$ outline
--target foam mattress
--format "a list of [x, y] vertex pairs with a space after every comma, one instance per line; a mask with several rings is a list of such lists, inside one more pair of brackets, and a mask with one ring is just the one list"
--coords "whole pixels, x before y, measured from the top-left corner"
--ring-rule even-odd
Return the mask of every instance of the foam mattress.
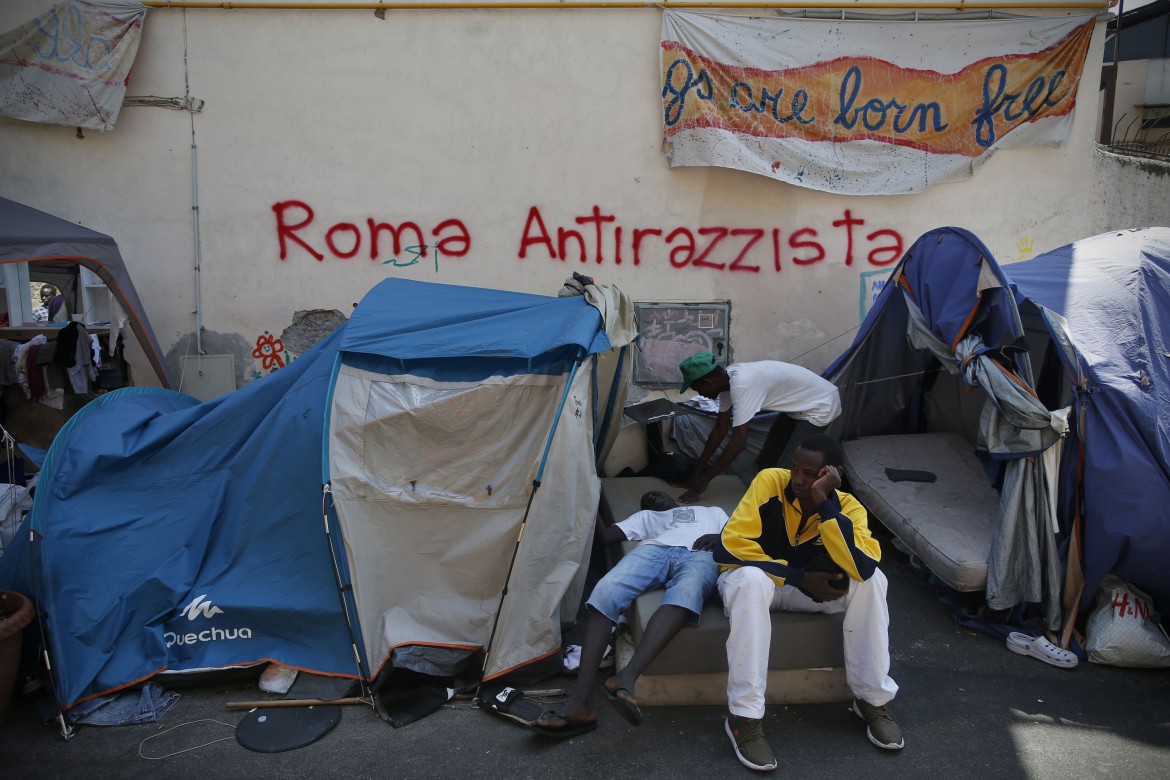
[[[769, 657], [769, 670], [830, 668], [843, 666], [842, 630], [843, 614], [833, 615], [776, 612], [771, 614], [772, 634]], [[725, 645], [730, 625], [717, 595], [704, 608], [698, 625], [685, 625], [646, 670], [645, 675], [727, 674]], [[638, 510], [641, 496], [645, 491], [659, 489], [675, 497], [683, 491], [653, 477], [603, 478], [599, 510], [602, 520], [608, 524], [622, 520]], [[746, 491], [744, 484], [734, 477], [721, 475], [712, 480], [699, 503], [722, 507], [730, 516]], [[662, 601], [663, 590], [655, 590], [638, 597], [627, 614], [634, 644], [639, 643], [651, 616]], [[623, 554], [635, 546], [635, 542], [622, 542]]]
[[[844, 442], [847, 476], [852, 492], [869, 511], [938, 577], [954, 589], [966, 592], [984, 590], [987, 582], [987, 563], [998, 518], [999, 497], [967, 441], [955, 433], [931, 433], [923, 434], [870, 437]], [[935, 482], [892, 481], [885, 470], [889, 469], [928, 471], [936, 476]]]

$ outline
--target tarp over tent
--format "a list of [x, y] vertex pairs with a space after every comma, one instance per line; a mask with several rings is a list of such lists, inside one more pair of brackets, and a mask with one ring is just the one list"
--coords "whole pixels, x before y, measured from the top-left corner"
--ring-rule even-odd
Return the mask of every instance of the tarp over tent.
[[[595, 353], [611, 348], [600, 313], [582, 297], [560, 298], [389, 279], [368, 294], [345, 326], [278, 372], [205, 404], [173, 391], [130, 387], [101, 396], [70, 419], [50, 448], [28, 523], [38, 536], [33, 557], [15, 543], [0, 560], [0, 587], [9, 587], [30, 557], [36, 562], [34, 593], [46, 618], [59, 700], [63, 708], [159, 673], [271, 661], [319, 673], [352, 677], [375, 674], [392, 647], [418, 641], [480, 651], [488, 642], [523, 511], [543, 466], [543, 487], [533, 499], [495, 644], [504, 669], [557, 651], [562, 600], [579, 598], [598, 492], [592, 435], [616, 409], [594, 398]], [[352, 589], [362, 673], [356, 666], [322, 520], [335, 501], [344, 551], [340, 575]], [[428, 633], [402, 627], [401, 615], [426, 626]], [[333, 482], [323, 496], [324, 474]]]
[[27, 262], [31, 265], [54, 269], [82, 266], [94, 272], [108, 288], [128, 317], [128, 323], [163, 387], [170, 388], [174, 385], [155, 336], [114, 239], [106, 235], [8, 199], [0, 198], [0, 264]]
[[27, 534], [18, 535], [0, 560], [0, 585], [32, 595], [46, 620], [58, 700], [64, 708], [160, 673], [257, 663], [266, 659], [327, 674], [356, 674], [321, 522], [320, 459], [325, 398], [339, 334], [335, 334], [284, 368], [235, 392], [204, 403], [175, 391], [130, 386], [100, 396], [67, 420], [48, 451], [27, 523], [41, 537], [33, 546], [33, 583], [21, 585], [29, 557]]
[[[1145, 590], [1170, 615], [1170, 584], [1166, 577], [1166, 562], [1170, 555], [1170, 418], [1170, 228], [1160, 227], [1109, 233], [1082, 240], [1004, 269], [1019, 294], [1046, 312], [1061, 315], [1080, 362], [1065, 367], [1069, 377], [1084, 372], [1076, 395], [1075, 423], [1084, 446], [1082, 538], [1085, 584], [1081, 607], [1086, 608], [1102, 579], [1111, 572]], [[1069, 458], [1065, 467], [1075, 475], [1076, 460]]]
[[[1159, 573], [1170, 547], [1170, 525], [1162, 510], [1170, 500], [1170, 470], [1166, 421], [1159, 413], [1170, 399], [1164, 317], [1170, 298], [1170, 229], [1157, 228], [1104, 235], [1076, 243], [1034, 259], [1001, 267], [977, 237], [958, 228], [940, 228], [921, 236], [895, 268], [853, 343], [823, 374], [842, 389], [843, 413], [829, 430], [842, 439], [936, 431], [960, 433], [984, 458], [990, 477], [1001, 489], [1000, 518], [988, 562], [987, 601], [995, 608], [1041, 602], [1046, 625], [1056, 628], [1089, 600], [1104, 574], [1114, 573], [1142, 587], [1167, 605], [1170, 588]], [[1084, 544], [1072, 554], [1072, 597], [1060, 608], [1064, 582], [1052, 519], [1062, 536]], [[1067, 406], [1072, 434], [1061, 441], [1059, 474], [1049, 474], [1043, 458], [1034, 457], [1061, 439]], [[1076, 589], [1081, 554], [1085, 563], [1085, 592]], [[1050, 478], [1060, 488], [1054, 502], [1044, 486]], [[1078, 477], [1078, 460], [1084, 454], [1083, 478]]]

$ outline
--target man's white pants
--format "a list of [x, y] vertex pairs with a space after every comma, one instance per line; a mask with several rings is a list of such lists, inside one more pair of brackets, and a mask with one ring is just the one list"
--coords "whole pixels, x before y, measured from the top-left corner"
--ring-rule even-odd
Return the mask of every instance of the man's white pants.
[[720, 574], [717, 585], [731, 626], [726, 648], [729, 668], [727, 692], [730, 712], [736, 716], [760, 719], [765, 714], [765, 694], [771, 633], [770, 611], [817, 612], [832, 614], [844, 612], [843, 641], [847, 682], [854, 696], [876, 706], [883, 706], [894, 697], [899, 687], [889, 676], [887, 580], [879, 569], [865, 582], [851, 581], [846, 596], [831, 602], [818, 603], [793, 586], [778, 586], [759, 568], [743, 566]]

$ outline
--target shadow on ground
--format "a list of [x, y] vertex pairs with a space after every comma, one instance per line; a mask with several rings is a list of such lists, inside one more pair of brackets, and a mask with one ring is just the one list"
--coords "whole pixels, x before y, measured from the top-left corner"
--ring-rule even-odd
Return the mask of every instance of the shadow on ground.
[[[926, 778], [1067, 779], [1104, 776], [1163, 780], [1170, 769], [1170, 672], [1124, 669], [1086, 664], [1065, 671], [1008, 651], [1002, 641], [960, 626], [949, 618], [949, 608], [921, 584], [902, 558], [888, 557], [882, 566], [890, 581], [892, 675], [902, 689], [891, 706], [906, 735], [907, 749], [889, 754], [868, 743], [862, 722], [843, 704], [769, 707], [764, 729], [780, 759], [776, 777], [848, 778]], [[565, 741], [549, 740], [477, 709], [469, 702], [453, 702], [414, 724], [394, 730], [364, 706], [345, 706], [339, 725], [311, 746], [283, 753], [256, 753], [237, 745], [234, 729], [245, 713], [227, 710], [226, 702], [264, 698], [253, 680], [181, 690], [182, 697], [160, 723], [116, 728], [84, 727], [66, 743], [54, 728], [42, 725], [32, 700], [17, 700], [0, 734], [0, 773], [7, 780], [102, 777], [187, 780], [297, 776], [363, 778], [672, 778], [752, 775], [736, 761], [724, 732], [720, 707], [646, 707], [644, 726], [635, 729], [607, 708], [603, 696], [594, 696], [602, 721], [595, 732]], [[568, 689], [575, 678], [558, 674], [529, 688]]]

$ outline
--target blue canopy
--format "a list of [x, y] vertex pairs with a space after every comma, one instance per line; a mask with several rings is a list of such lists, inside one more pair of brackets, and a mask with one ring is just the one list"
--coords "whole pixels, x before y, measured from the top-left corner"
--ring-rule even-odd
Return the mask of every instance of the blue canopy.
[[476, 357], [532, 359], [566, 347], [589, 354], [606, 350], [611, 346], [601, 326], [601, 315], [579, 296], [561, 298], [513, 292], [394, 279], [392, 284], [382, 283], [371, 290], [351, 317], [340, 349], [346, 352], [378, 355], [404, 360]]
[[1084, 448], [1083, 494], [1084, 498], [1083, 549], [1085, 584], [1082, 606], [1086, 608], [1100, 581], [1110, 572], [1148, 591], [1165, 610], [1170, 607], [1170, 584], [1166, 578], [1166, 561], [1170, 551], [1170, 520], [1165, 509], [1170, 503], [1170, 363], [1170, 227], [1101, 234], [1004, 268], [1021, 297], [1062, 316], [1080, 361], [1069, 370], [1083, 372], [1086, 381], [1076, 394], [1076, 421]]
[[327, 675], [359, 676], [324, 529], [322, 479], [328, 399], [340, 353], [384, 361], [419, 361], [455, 367], [481, 361], [474, 372], [547, 362], [550, 354], [574, 361], [609, 346], [600, 314], [581, 297], [559, 298], [388, 279], [365, 297], [348, 323], [285, 368], [206, 404], [168, 389], [126, 388], [101, 396], [68, 420], [48, 452], [28, 524], [37, 533], [35, 583], [30, 582], [28, 544], [12, 545], [0, 560], [0, 585], [35, 595], [46, 619], [60, 704], [65, 708], [163, 672], [252, 664], [267, 660]]

